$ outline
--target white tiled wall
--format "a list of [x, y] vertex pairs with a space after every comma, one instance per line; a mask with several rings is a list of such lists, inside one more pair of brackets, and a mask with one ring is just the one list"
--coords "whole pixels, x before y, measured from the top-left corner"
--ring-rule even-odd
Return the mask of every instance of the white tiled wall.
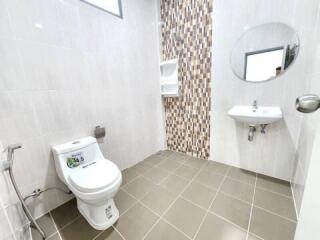
[[[50, 149], [52, 145], [92, 134], [94, 128], [97, 124], [106, 127], [107, 136], [100, 145], [106, 157], [115, 162], [121, 169], [132, 165], [158, 150], [162, 149], [164, 144], [161, 102], [159, 91], [159, 64], [156, 1], [134, 0], [122, 0], [124, 18], [120, 19], [90, 6], [78, 0], [0, 0], [0, 138], [4, 145], [20, 142], [24, 147], [15, 154], [14, 175], [24, 196], [35, 189], [56, 186], [64, 187], [57, 178]], [[12, 231], [18, 231], [25, 222], [20, 222], [22, 214], [15, 213], [17, 199], [6, 176], [0, 174], [1, 201], [0, 216], [0, 234], [7, 233], [9, 238]], [[31, 206], [34, 215], [38, 216], [63, 203], [68, 197], [56, 191], [49, 191], [37, 200], [31, 200], [27, 203]], [[9, 217], [12, 228], [10, 232], [6, 224]], [[8, 236], [0, 235], [1, 239]]]
[[[314, 0], [307, 1], [291, 0], [280, 1], [272, 0], [254, 1], [256, 0], [232, 1], [216, 0], [214, 4], [213, 19], [213, 36], [212, 91], [211, 150], [210, 159], [222, 162], [286, 180], [291, 180], [292, 175], [295, 168], [295, 152], [297, 147], [302, 120], [302, 115], [295, 110], [294, 105], [296, 97], [305, 93], [308, 88], [308, 79], [314, 54], [313, 36], [314, 24], [318, 13], [317, 9], [318, 1]], [[230, 67], [230, 53], [235, 43], [244, 31], [254, 26], [269, 22], [281, 22], [287, 24], [295, 29], [300, 39], [301, 48], [297, 59], [287, 72], [275, 80], [257, 84], [247, 83], [237, 78]], [[265, 136], [256, 131], [253, 143], [247, 141], [248, 127], [235, 122], [227, 115], [227, 111], [236, 104], [251, 105], [254, 100], [258, 100], [258, 105], [277, 105], [281, 107], [284, 114], [284, 120], [267, 127]]]
[[[294, 196], [297, 210], [298, 214], [300, 213], [301, 205], [304, 195], [304, 191], [306, 183], [307, 178], [309, 173], [309, 167], [312, 155], [314, 151], [313, 148], [320, 147], [316, 145], [315, 140], [316, 129], [319, 128], [320, 112], [318, 111], [311, 114], [304, 114], [302, 124], [296, 155], [295, 163], [296, 165], [292, 181], [293, 191]], [[305, 79], [308, 83], [308, 88], [307, 93], [312, 93], [316, 94], [320, 96], [320, 3], [318, 9], [318, 15], [317, 20], [313, 23], [314, 29], [314, 40], [311, 44], [313, 50], [313, 54], [314, 58], [311, 67], [311, 71]], [[319, 160], [314, 159], [315, 162]]]
[[[315, 136], [313, 140], [313, 146], [311, 155], [309, 156], [310, 158], [309, 170], [307, 172], [308, 177], [303, 180], [303, 199], [300, 204], [299, 211], [299, 219], [297, 227], [295, 236], [295, 240], [315, 239], [315, 236], [320, 236], [320, 231], [319, 227], [320, 217], [319, 213], [320, 211], [320, 194], [319, 190], [320, 184], [320, 178], [319, 174], [320, 168], [320, 160], [319, 162], [320, 154], [320, 147], [319, 149], [320, 141], [320, 128], [318, 127], [313, 128]], [[318, 114], [318, 123], [320, 119]]]

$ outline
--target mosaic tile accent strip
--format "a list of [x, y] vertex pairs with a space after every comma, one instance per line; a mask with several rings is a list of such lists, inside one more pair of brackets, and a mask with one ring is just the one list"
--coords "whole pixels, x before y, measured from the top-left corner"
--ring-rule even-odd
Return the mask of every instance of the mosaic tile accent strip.
[[166, 118], [166, 134], [168, 149], [181, 152], [197, 157], [208, 159], [210, 150], [210, 101], [211, 89], [210, 85], [211, 77], [211, 57], [212, 35], [212, 20], [211, 16], [212, 8], [212, 0], [162, 0], [160, 7], [161, 18], [163, 23], [161, 28], [162, 40], [162, 59], [166, 60], [175, 58], [179, 58], [179, 83], [180, 97], [174, 98], [165, 98], [164, 102]]

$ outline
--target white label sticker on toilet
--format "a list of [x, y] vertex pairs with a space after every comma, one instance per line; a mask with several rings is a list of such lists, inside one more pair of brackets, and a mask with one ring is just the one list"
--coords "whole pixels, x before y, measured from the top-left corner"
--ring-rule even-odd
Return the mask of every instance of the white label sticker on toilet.
[[112, 218], [113, 214], [112, 215], [112, 210], [111, 206], [108, 206], [105, 211], [106, 213], [107, 218], [110, 219]]

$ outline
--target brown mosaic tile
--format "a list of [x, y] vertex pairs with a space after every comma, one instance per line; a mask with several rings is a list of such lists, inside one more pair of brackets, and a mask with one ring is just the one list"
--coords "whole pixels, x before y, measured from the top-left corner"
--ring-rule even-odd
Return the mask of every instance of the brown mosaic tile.
[[178, 74], [181, 96], [174, 98], [165, 98], [164, 102], [166, 117], [166, 132], [168, 149], [181, 152], [200, 158], [208, 159], [210, 150], [210, 99], [211, 91], [210, 87], [211, 75], [211, 56], [212, 34], [212, 22], [211, 18], [212, 6], [212, 1], [206, 0], [198, 1], [188, 0], [182, 1], [170, 0], [162, 1], [160, 9], [162, 22], [162, 56], [164, 60], [168, 59], [179, 58], [179, 74]]

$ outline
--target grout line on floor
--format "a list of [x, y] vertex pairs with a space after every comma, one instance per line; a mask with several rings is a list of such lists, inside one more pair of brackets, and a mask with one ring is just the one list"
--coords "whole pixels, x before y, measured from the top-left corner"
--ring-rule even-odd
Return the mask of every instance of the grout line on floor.
[[288, 198], [292, 199], [294, 197], [292, 196], [287, 195], [277, 192], [276, 192], [272, 190], [265, 188], [257, 186], [255, 187], [258, 189], [263, 190], [274, 194], [282, 196]]
[[[131, 168], [142, 162], [145, 160], [147, 159], [145, 159], [128, 168], [122, 170], [121, 172], [125, 170], [130, 169], [136, 173], [138, 175], [125, 184], [121, 186], [121, 188], [129, 184], [139, 177], [140, 176], [144, 175], [142, 174], [144, 173], [141, 173]], [[168, 159], [168, 155], [167, 157], [163, 157], [163, 159], [159, 163], [151, 165], [150, 163], [149, 166], [152, 166], [146, 171], [148, 171], [153, 168], [158, 166], [162, 161], [163, 163], [163, 161]], [[153, 155], [148, 156], [150, 157]]]
[[222, 187], [223, 184], [226, 179], [229, 172], [231, 168], [232, 167], [229, 167], [225, 174], [225, 175], [222, 180], [221, 183], [220, 183], [215, 195], [210, 204], [208, 209], [205, 214], [193, 238], [194, 239], [196, 238], [205, 220], [207, 216], [210, 213], [209, 208], [210, 210], [214, 202], [217, 197], [221, 187]]
[[120, 231], [113, 226], [112, 227], [120, 236], [123, 240], [126, 240], [124, 236], [120, 233]]
[[230, 195], [230, 194], [223, 191], [219, 191], [220, 193], [225, 195], [236, 200], [241, 201], [241, 202], [246, 204], [251, 205], [253, 204], [253, 206], [269, 213], [277, 216], [282, 218], [286, 220], [288, 220], [292, 222], [297, 222], [296, 220], [288, 218], [284, 216], [278, 214], [269, 210], [254, 204], [254, 201], [251, 202], [253, 203], [250, 203], [241, 199], [236, 197], [237, 196]]
[[[197, 207], [203, 209], [201, 210], [207, 211], [207, 208], [204, 208], [204, 207], [197, 204], [193, 202], [185, 197], [181, 195], [180, 198], [184, 200]], [[215, 195], [214, 193], [214, 195], [213, 198]]]
[[126, 186], [133, 182], [135, 180], [142, 175], [139, 174], [138, 175], [125, 184], [120, 186], [121, 189]]
[[240, 226], [228, 219], [218, 214], [219, 213], [211, 212], [209, 210], [209, 213], [216, 216], [226, 222], [227, 222], [237, 228], [244, 231], [244, 232], [248, 232], [246, 231], [248, 230]]
[[[139, 203], [140, 203], [140, 200], [125, 190], [122, 190], [137, 201], [133, 204], [120, 215], [119, 216], [119, 217], [122, 216], [131, 209]], [[145, 193], [141, 199], [142, 200], [149, 192], [148, 192], [146, 193]]]
[[[205, 169], [201, 170], [209, 173], [214, 174], [221, 176], [225, 176], [226, 173], [222, 173], [220, 172], [214, 171], [207, 169]], [[206, 165], [205, 163], [204, 165]]]
[[[209, 208], [205, 208], [189, 200], [181, 195], [180, 198], [186, 201], [195, 206], [200, 208], [205, 211], [209, 210], [209, 213], [213, 214], [227, 222], [242, 230], [246, 231], [246, 229], [245, 229], [233, 222], [214, 212], [210, 211], [210, 206]], [[146, 205], [141, 201], [148, 193], [147, 192], [141, 200], [140, 200], [136, 198], [129, 193], [127, 193], [131, 196], [138, 202], [132, 205], [137, 205], [135, 204], [139, 203], [152, 212], [159, 217], [161, 217], [161, 215], [160, 215]], [[183, 232], [173, 225], [164, 218], [161, 218], [162, 221], [164, 221], [185, 235]], [[213, 198], [215, 197], [215, 195], [219, 192], [216, 190], [214, 190], [216, 193]], [[245, 202], [243, 203], [247, 203], [249, 206], [249, 203]], [[187, 236], [190, 240], [191, 238]], [[181, 194], [184, 192], [183, 190]], [[193, 182], [192, 179], [191, 182]], [[170, 207], [171, 206], [167, 207], [170, 208]], [[122, 213], [121, 217], [123, 215]], [[130, 209], [126, 210], [127, 211]]]
[[[141, 202], [143, 201], [140, 201], [150, 192], [145, 193], [141, 199], [141, 200], [140, 200], [128, 192], [123, 187], [129, 184], [139, 177], [143, 177], [149, 180], [147, 177], [143, 176], [143, 174], [134, 170], [133, 171], [137, 173], [137, 176], [132, 179], [132, 180], [125, 184], [126, 185], [121, 186], [121, 190], [123, 191], [130, 196], [135, 200], [137, 201], [133, 204], [127, 209], [122, 213], [119, 215], [119, 219], [122, 216], [131, 209], [139, 203], [141, 204], [149, 210], [150, 210], [158, 216], [160, 216], [159, 215], [150, 209]], [[113, 225], [112, 226], [112, 227], [120, 236], [123, 240], [127, 240], [125, 238], [117, 228]], [[155, 167], [166, 159], [168, 159], [168, 157], [167, 157], [162, 160], [161, 161], [160, 163], [153, 165], [150, 169]], [[107, 230], [103, 231], [99, 234], [96, 236], [95, 236], [93, 240], [97, 239], [101, 234], [106, 231]], [[170, 171], [168, 175], [171, 175]], [[159, 184], [154, 184], [157, 185]]]
[[57, 226], [51, 213], [51, 211], [48, 212], [48, 213], [51, 219], [56, 230], [54, 233], [46, 237], [49, 238], [55, 234], [58, 233], [60, 239], [62, 239], [61, 235]]
[[[141, 200], [138, 199], [132, 195], [130, 193], [126, 192], [127, 193], [131, 196], [137, 201], [134, 205], [134, 206], [136, 205], [139, 203], [150, 211], [154, 214], [159, 218], [156, 222], [152, 227], [155, 225], [161, 220], [165, 221], [165, 222], [171, 226], [184, 235], [190, 239], [188, 236], [176, 227], [163, 218], [157, 213], [149, 207], [142, 202], [142, 200], [145, 196], [149, 194], [149, 192], [146, 193], [141, 199]], [[146, 237], [149, 232], [149, 231], [145, 234]], [[170, 205], [166, 208], [169, 209], [171, 205]], [[131, 207], [130, 208], [134, 207], [133, 206]], [[130, 209], [126, 210], [127, 211]]]
[[297, 221], [286, 217], [278, 214], [271, 211], [258, 206], [254, 205], [254, 207], [264, 211], [268, 213], [281, 218], [285, 220], [289, 221], [293, 223], [297, 223]]
[[253, 202], [248, 202], [244, 200], [232, 195], [221, 190], [218, 192], [220, 193], [227, 196], [231, 198], [239, 201], [246, 204], [251, 205], [252, 203]]
[[[187, 239], [192, 240], [189, 236], [174, 225], [164, 218], [160, 218], [160, 220], [171, 226], [173, 228], [187, 238]], [[147, 235], [146, 236], [147, 238]]]
[[[270, 189], [257, 186], [256, 187], [256, 188], [269, 192], [282, 196], [288, 198], [293, 198], [293, 193], [291, 196], [287, 195], [271, 190]], [[247, 185], [249, 185], [254, 187], [255, 186], [255, 182], [254, 184], [247, 183], [249, 182], [242, 181], [233, 177], [229, 176], [227, 176], [228, 179]], [[251, 172], [256, 174], [256, 178], [258, 179], [258, 175], [260, 174], [253, 172]], [[290, 187], [292, 193], [291, 183], [290, 186]], [[216, 173], [218, 174], [220, 173], [214, 172], [212, 173]], [[205, 171], [207, 171], [206, 169]], [[271, 178], [273, 178], [272, 176]], [[289, 181], [288, 183], [290, 183]], [[232, 169], [232, 166], [231, 167]]]
[[[191, 240], [191, 238], [178, 228], [164, 218], [162, 217], [164, 216], [160, 215], [146, 205], [142, 202], [141, 203], [142, 205], [150, 211], [158, 216], [160, 218], [157, 221], [150, 229], [145, 235], [143, 238], [144, 239], [152, 230], [151, 228], [155, 226], [158, 222], [163, 221], [167, 223], [169, 225], [175, 229], [179, 232], [186, 237]], [[169, 205], [167, 209], [171, 208], [170, 207], [170, 205]]]
[[297, 206], [294, 192], [292, 182], [290, 182], [290, 185], [292, 197], [295, 211], [295, 213], [297, 221], [298, 221], [299, 216]]
[[64, 229], [76, 221], [83, 216], [81, 214], [69, 222], [59, 229], [57, 230], [60, 231]]
[[155, 185], [161, 186], [161, 184], [165, 182], [170, 176], [175, 175], [173, 172], [169, 172], [169, 174], [163, 179], [158, 183]]
[[91, 240], [96, 240], [98, 238], [105, 232], [109, 229], [111, 228], [118, 233], [122, 240], [126, 240], [122, 234], [112, 225], [111, 227], [107, 229], [102, 231]]
[[238, 228], [240, 228], [242, 230], [247, 231], [246, 229], [240, 226], [228, 219], [222, 216], [215, 212], [211, 211], [210, 210], [210, 206], [209, 208], [205, 208], [187, 199], [182, 196], [181, 197], [181, 198], [193, 205], [200, 208], [205, 211], [209, 210], [209, 214], [210, 213], [217, 216], [218, 217], [231, 224]]
[[[166, 218], [163, 218], [164, 216], [169, 210], [176, 202], [185, 190], [189, 187], [192, 182], [205, 166], [205, 164], [203, 164], [198, 170], [198, 171], [189, 181], [183, 189], [177, 196], [174, 200], [160, 216], [160, 217], [155, 223], [144, 236], [143, 239], [144, 240], [157, 224], [159, 222], [163, 219], [163, 220]], [[189, 239], [193, 239], [191, 238], [180, 230], [178, 228], [174, 227], [176, 229], [184, 235]], [[173, 224], [172, 224], [167, 221], [164, 221], [168, 224], [173, 227]], [[176, 174], [171, 174], [174, 175]]]
[[256, 187], [258, 178], [258, 175], [256, 174], [254, 189], [252, 201], [251, 206], [249, 220], [248, 224], [247, 233], [246, 240], [248, 240], [250, 231], [252, 216], [254, 204], [255, 198]]
[[[167, 158], [169, 157], [165, 158], [159, 163], [154, 165], [146, 171], [146, 172], [156, 167], [160, 168], [162, 170], [166, 170], [164, 171], [168, 172], [168, 176], [167, 176], [158, 183], [155, 183], [150, 179], [146, 176], [145, 177], [144, 173], [137, 172], [137, 171], [133, 169], [133, 171], [137, 173], [139, 175], [135, 177], [130, 181], [124, 185], [121, 186], [122, 189], [124, 187], [131, 183], [139, 177], [142, 177], [146, 179], [156, 185], [160, 185], [163, 182], [172, 174], [174, 173], [172, 172], [167, 170], [158, 166], [158, 165], [162, 163], [163, 161], [169, 159]], [[180, 165], [179, 166], [179, 167], [183, 165], [182, 164]], [[133, 167], [136, 165], [132, 166]], [[128, 169], [130, 169], [129, 167]]]
[[[251, 236], [254, 236], [261, 240], [264, 239], [250, 232], [252, 217], [254, 207], [258, 208], [269, 213], [289, 221], [296, 223], [296, 221], [277, 214], [258, 206], [255, 206], [254, 202], [257, 188], [259, 189], [279, 195], [288, 198], [292, 198], [294, 202], [294, 197], [292, 186], [290, 188], [292, 195], [291, 197], [265, 188], [257, 187], [258, 178], [258, 174], [256, 173], [255, 181], [254, 185], [243, 181], [238, 180], [229, 176], [231, 168], [230, 166], [224, 174], [206, 169], [207, 164], [204, 164], [198, 168], [187, 165], [187, 160], [179, 160], [179, 166], [172, 171], [159, 167], [159, 165], [170, 158], [174, 157], [174, 153], [166, 157], [162, 156], [162, 160], [156, 164], [149, 164], [150, 167], [146, 171], [142, 173], [132, 169], [137, 175], [120, 188], [137, 202], [134, 203], [119, 216], [120, 217], [129, 211], [138, 204], [140, 204], [159, 218], [154, 223], [141, 239], [145, 240], [160, 221], [162, 221], [169, 225], [190, 240], [194, 240], [198, 235], [208, 215], [213, 214], [226, 222], [246, 232], [246, 240]], [[142, 200], [151, 192], [148, 191], [139, 198], [135, 197], [123, 188], [134, 181], [138, 178], [141, 177], [151, 182], [154, 186], [158, 186], [163, 188], [162, 183], [172, 176], [175, 176], [187, 181], [186, 186], [182, 189], [169, 206], [167, 206], [164, 212], [160, 214], [157, 213], [142, 202]], [[174, 225], [164, 218], [165, 215], [179, 199], [180, 198], [205, 211], [205, 213], [196, 232], [193, 237], [190, 237]], [[248, 226], [247, 230], [229, 220], [210, 210], [219, 193], [221, 193], [231, 198], [236, 199], [251, 206]], [[196, 182], [216, 192], [211, 200], [208, 208], [203, 207], [182, 196], [184, 192], [193, 182]], [[247, 202], [222, 191], [221, 190], [222, 186], [226, 179], [230, 179], [243, 184], [249, 185], [254, 187], [253, 195], [251, 204]], [[201, 173], [201, 171], [209, 172], [223, 177], [217, 189], [215, 189], [195, 180], [197, 176]], [[156, 183], [144, 175], [148, 171], [155, 168], [159, 168], [169, 173], [167, 176], [157, 183]], [[183, 177], [176, 174], [176, 170], [183, 166], [197, 170], [194, 175], [190, 178]], [[58, 233], [60, 239], [62, 239], [60, 231], [72, 224], [82, 216], [80, 215], [59, 229], [58, 228], [52, 216], [51, 212], [49, 212], [55, 226], [56, 232], [50, 235], [51, 238], [54, 234]], [[119, 230], [113, 225], [112, 227], [120, 236], [124, 240], [126, 240]], [[106, 231], [103, 231], [93, 238], [93, 240], [97, 239], [97, 238]], [[164, 189], [170, 193], [165, 187]]]
[[255, 182], [253, 183], [252, 184], [244, 181], [240, 181], [240, 180], [233, 177], [227, 176], [228, 179], [235, 181], [239, 183], [241, 183], [247, 185], [254, 186], [255, 184]]
[[[195, 182], [203, 186], [212, 190], [212, 191], [216, 191], [217, 193], [219, 186], [216, 188], [213, 187], [201, 182], [200, 181], [195, 179], [194, 182]], [[222, 181], [224, 181], [224, 177], [223, 176]]]
[[265, 239], [253, 233], [249, 233], [248, 238], [250, 235], [255, 237], [260, 240], [265, 240]]

